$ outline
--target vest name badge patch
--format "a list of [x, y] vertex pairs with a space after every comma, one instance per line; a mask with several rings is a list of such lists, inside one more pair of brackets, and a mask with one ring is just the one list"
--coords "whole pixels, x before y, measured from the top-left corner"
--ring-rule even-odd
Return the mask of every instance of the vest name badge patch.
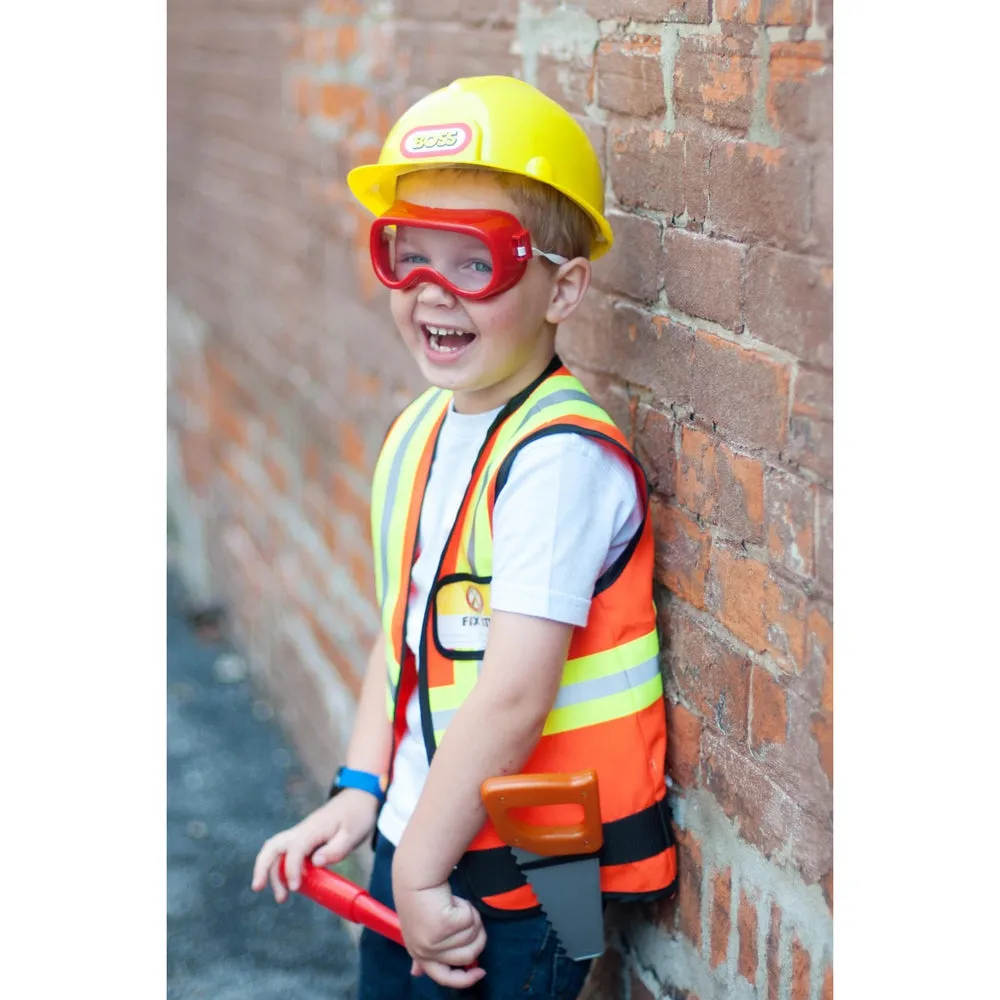
[[461, 580], [446, 583], [436, 592], [435, 601], [437, 634], [440, 645], [445, 651], [468, 652], [481, 652], [485, 650], [488, 636], [491, 614], [488, 583]]

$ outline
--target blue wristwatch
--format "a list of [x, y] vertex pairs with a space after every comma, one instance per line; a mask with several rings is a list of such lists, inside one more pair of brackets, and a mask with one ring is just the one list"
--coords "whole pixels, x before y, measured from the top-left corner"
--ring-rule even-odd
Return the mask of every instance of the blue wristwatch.
[[341, 766], [338, 770], [330, 790], [328, 798], [332, 798], [341, 791], [347, 788], [356, 788], [367, 792], [373, 795], [381, 805], [386, 800], [381, 777], [372, 773]]

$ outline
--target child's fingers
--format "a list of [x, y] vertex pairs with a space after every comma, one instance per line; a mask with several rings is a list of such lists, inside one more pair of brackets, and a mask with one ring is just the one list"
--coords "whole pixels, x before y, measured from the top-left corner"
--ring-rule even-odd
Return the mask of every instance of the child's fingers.
[[278, 869], [278, 864], [274, 863], [269, 872], [270, 883], [276, 902], [283, 903], [288, 896], [288, 890], [281, 880]]
[[477, 940], [467, 945], [439, 950], [435, 950], [434, 960], [450, 966], [463, 968], [473, 966], [482, 952], [485, 941], [481, 943]]
[[255, 860], [251, 883], [251, 888], [255, 891], [261, 890], [266, 884], [269, 871], [281, 852], [273, 839], [265, 842]]
[[294, 891], [298, 891], [300, 884], [305, 851], [302, 845], [289, 845], [285, 855], [285, 875], [288, 888]]
[[485, 977], [485, 971], [478, 967], [469, 969], [455, 968], [443, 963], [431, 960], [423, 959], [418, 963], [423, 972], [440, 985], [454, 989], [464, 989], [470, 987]]
[[[464, 948], [480, 942], [477, 952], [482, 950], [485, 944], [485, 931], [481, 923], [477, 925], [470, 923], [469, 925], [458, 929], [439, 941], [436, 945], [436, 950], [445, 951], [457, 948]], [[468, 964], [464, 962], [456, 964]]]

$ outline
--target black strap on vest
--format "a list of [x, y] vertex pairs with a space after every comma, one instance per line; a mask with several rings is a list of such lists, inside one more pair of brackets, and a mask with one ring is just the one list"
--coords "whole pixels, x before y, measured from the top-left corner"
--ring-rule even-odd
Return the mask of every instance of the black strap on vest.
[[[658, 855], [674, 845], [668, 802], [665, 795], [660, 801], [642, 811], [603, 825], [603, 844], [598, 856], [601, 867], [636, 862]], [[508, 846], [470, 851], [463, 856], [458, 866], [470, 891], [480, 899], [517, 889], [527, 883]]]

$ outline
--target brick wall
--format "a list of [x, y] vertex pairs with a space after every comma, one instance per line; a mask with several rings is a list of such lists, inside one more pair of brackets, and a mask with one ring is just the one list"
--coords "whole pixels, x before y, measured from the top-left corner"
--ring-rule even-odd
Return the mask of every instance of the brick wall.
[[421, 384], [397, 337], [363, 251], [367, 219], [342, 182], [348, 168], [373, 157], [390, 122], [415, 98], [459, 75], [507, 71], [533, 82], [577, 114], [601, 154], [617, 247], [597, 265], [589, 309], [559, 332], [560, 352], [632, 439], [651, 477], [658, 550], [656, 592], [663, 632], [676, 822], [681, 844], [681, 889], [675, 901], [610, 914], [611, 951], [594, 972], [591, 998], [825, 1000], [832, 995], [832, 0], [668, 0], [305, 2], [282, 0], [172, 0], [169, 6], [169, 502], [179, 555], [197, 595], [224, 599], [257, 678], [270, 689], [310, 768], [325, 783], [343, 750], [367, 647], [375, 631], [367, 506], [369, 477], [386, 425]]

